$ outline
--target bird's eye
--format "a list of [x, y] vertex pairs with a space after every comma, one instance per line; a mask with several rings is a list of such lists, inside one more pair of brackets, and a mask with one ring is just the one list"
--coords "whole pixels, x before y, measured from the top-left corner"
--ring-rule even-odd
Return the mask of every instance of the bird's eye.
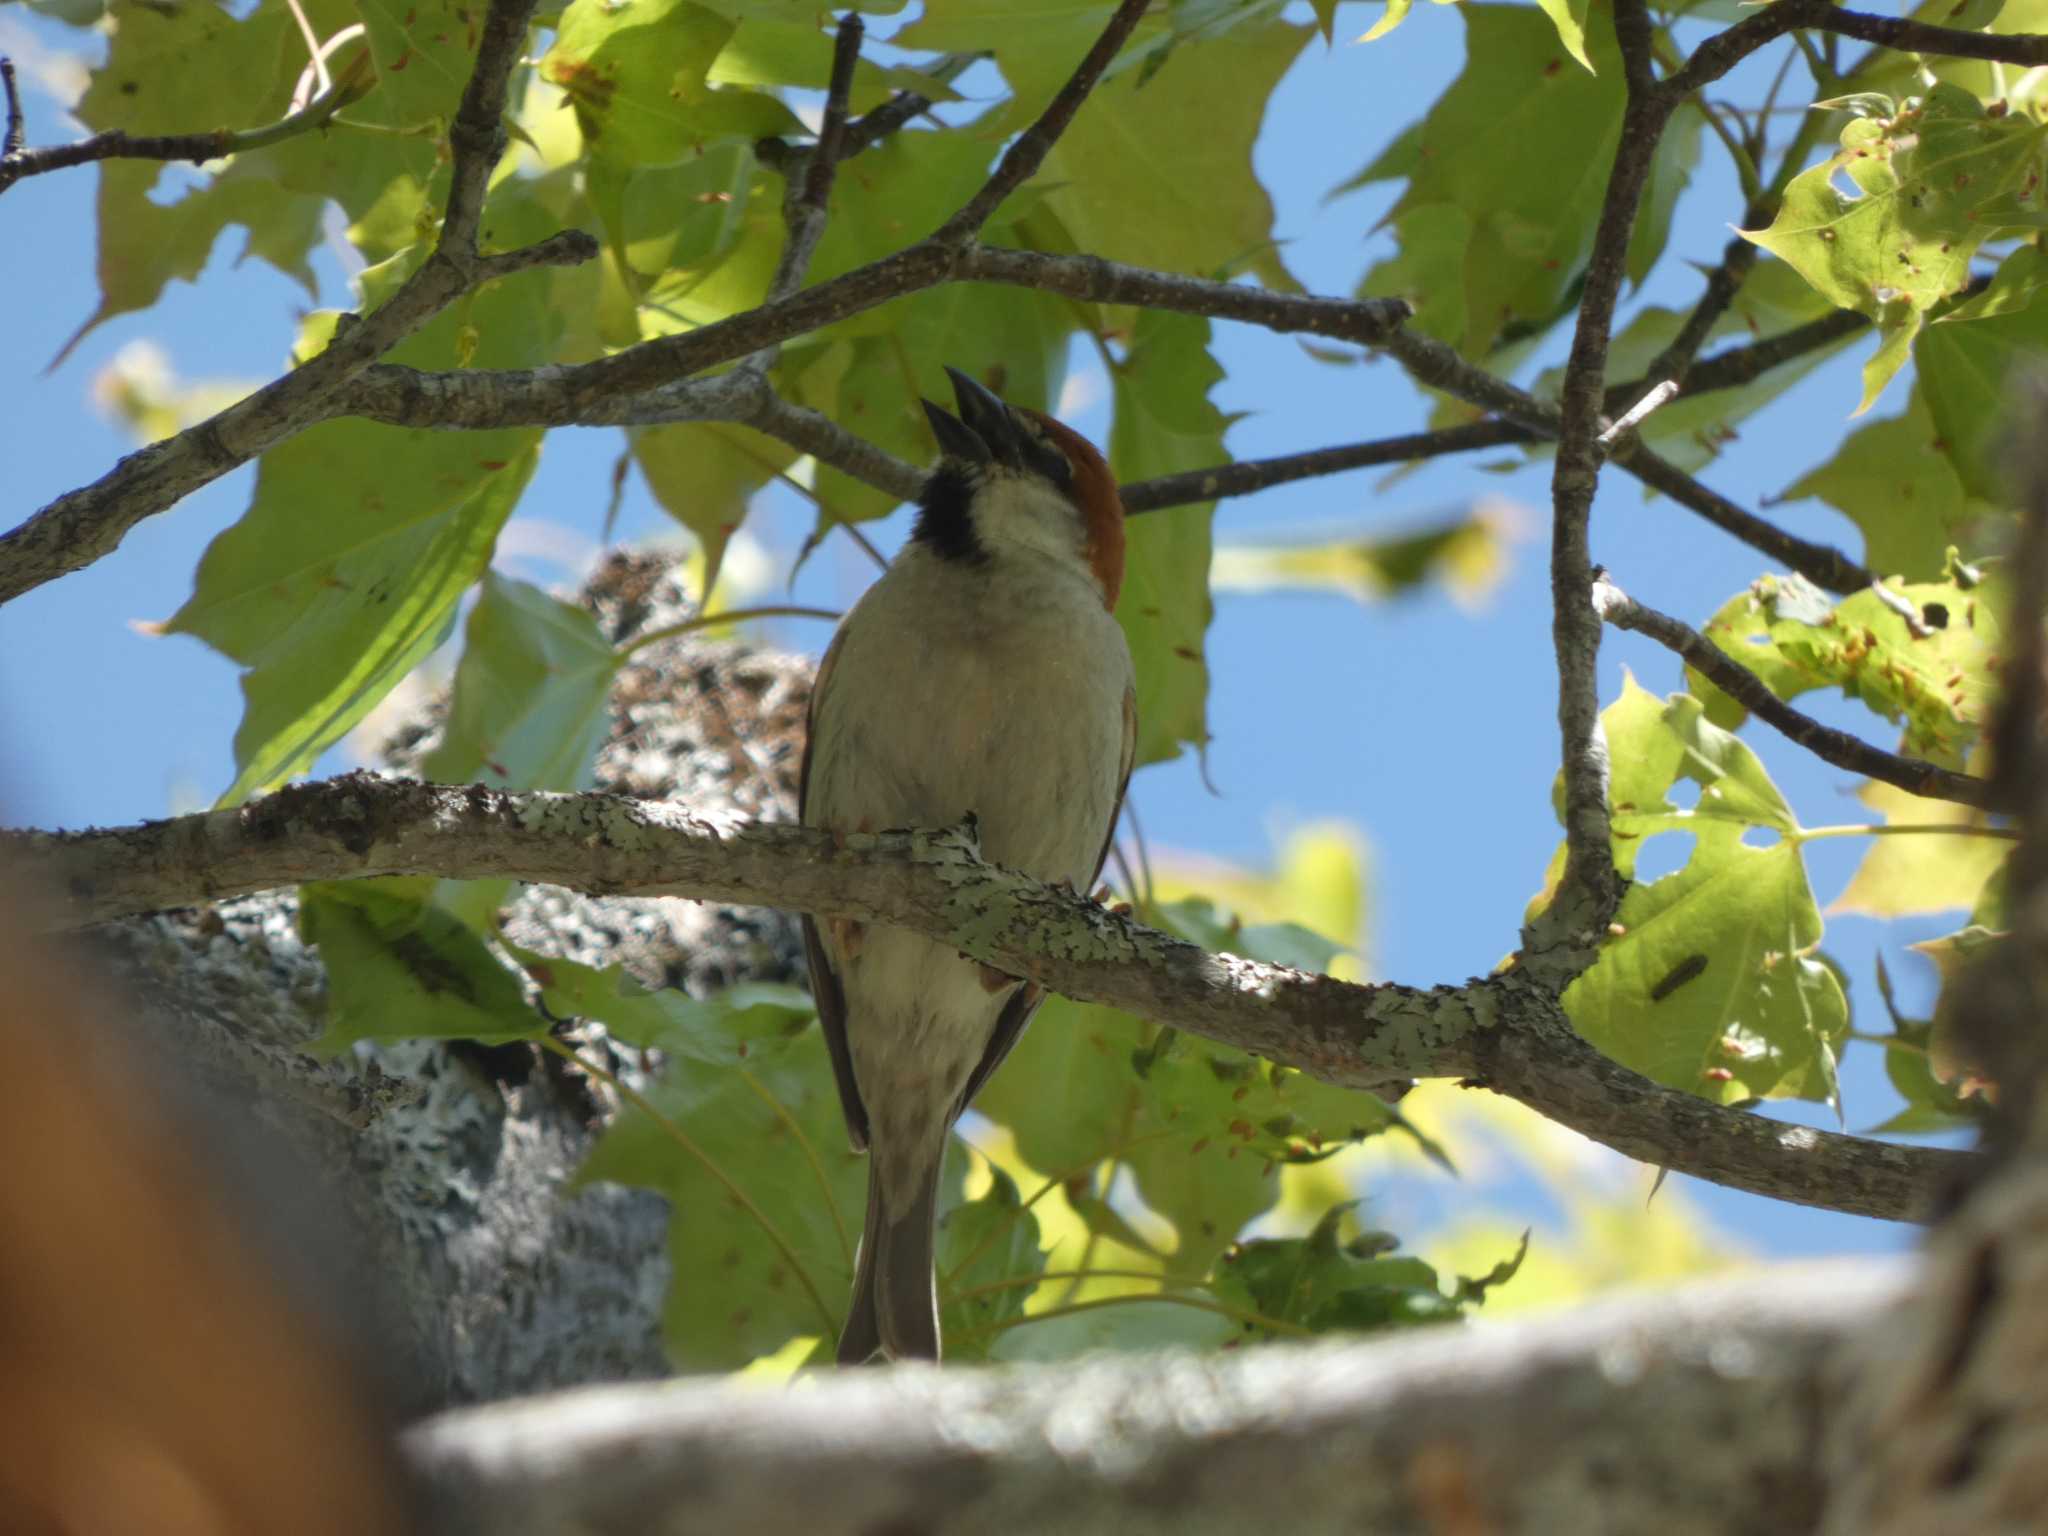
[[1071, 488], [1073, 477], [1072, 465], [1064, 451], [1053, 442], [1037, 422], [1027, 417], [1024, 421], [1028, 430], [1026, 440], [1034, 467], [1058, 488], [1066, 490]]

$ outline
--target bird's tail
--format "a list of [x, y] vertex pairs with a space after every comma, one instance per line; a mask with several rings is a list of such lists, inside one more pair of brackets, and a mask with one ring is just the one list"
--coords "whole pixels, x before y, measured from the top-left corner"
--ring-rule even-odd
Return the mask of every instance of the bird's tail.
[[837, 1359], [841, 1365], [863, 1364], [875, 1359], [939, 1359], [940, 1345], [934, 1265], [935, 1213], [941, 1158], [934, 1157], [913, 1204], [894, 1221], [883, 1212], [878, 1167], [871, 1155], [866, 1214], [848, 1315], [840, 1340]]

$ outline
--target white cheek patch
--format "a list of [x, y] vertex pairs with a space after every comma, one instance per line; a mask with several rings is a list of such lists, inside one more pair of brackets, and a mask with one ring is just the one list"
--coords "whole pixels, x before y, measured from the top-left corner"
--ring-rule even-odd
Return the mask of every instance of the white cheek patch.
[[972, 507], [977, 539], [993, 552], [1005, 547], [1027, 550], [1067, 562], [1086, 563], [1086, 527], [1079, 508], [1040, 479], [1003, 474], [990, 476]]

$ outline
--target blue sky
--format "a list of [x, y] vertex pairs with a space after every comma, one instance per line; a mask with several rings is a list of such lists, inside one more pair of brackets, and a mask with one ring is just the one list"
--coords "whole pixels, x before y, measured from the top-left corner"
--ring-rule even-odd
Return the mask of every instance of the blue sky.
[[[1334, 817], [1357, 825], [1372, 850], [1369, 949], [1376, 975], [1425, 984], [1486, 972], [1506, 953], [1558, 837], [1548, 804], [1557, 748], [1544, 546], [1548, 467], [1496, 475], [1470, 456], [1429, 465], [1387, 487], [1373, 470], [1222, 504], [1218, 539], [1397, 532], [1493, 497], [1525, 508], [1505, 581], [1477, 611], [1436, 589], [1368, 607], [1335, 595], [1220, 595], [1208, 645], [1213, 678], [1208, 786], [1191, 758], [1145, 772], [1132, 790], [1154, 845], [1262, 863], [1289, 827]], [[241, 709], [234, 668], [192, 640], [140, 634], [132, 621], [165, 618], [184, 600], [199, 552], [246, 504], [253, 475], [244, 470], [137, 528], [114, 556], [0, 609], [0, 779], [14, 823], [75, 826], [136, 820], [210, 801], [233, 777], [229, 744]], [[182, 377], [262, 380], [276, 372], [308, 297], [260, 262], [234, 266], [235, 241], [223, 240], [199, 285], [173, 284], [155, 310], [101, 327], [54, 373], [41, 370], [93, 305], [93, 171], [22, 181], [7, 193], [0, 290], [14, 295], [0, 395], [8, 521], [102, 472], [134, 443], [89, 404], [93, 380], [131, 342], [148, 337]], [[1256, 155], [1292, 269], [1314, 289], [1345, 294], [1391, 241], [1373, 228], [1393, 189], [1324, 201], [1440, 92], [1462, 61], [1463, 28], [1454, 7], [1422, 6], [1390, 40], [1354, 47], [1380, 7], [1345, 4], [1334, 50], [1313, 42], [1277, 96]], [[1243, 458], [1407, 431], [1423, 425], [1424, 405], [1390, 361], [1337, 370], [1310, 360], [1292, 339], [1221, 326], [1216, 348], [1230, 375], [1214, 398], [1240, 419], [1228, 443]], [[1768, 568], [1758, 556], [1620, 477], [1607, 477], [1595, 514], [1594, 552], [1641, 601], [1697, 621]], [[1785, 489], [1839, 433], [1856, 399], [1857, 346], [1753, 419], [1705, 479], [1750, 508]], [[605, 513], [616, 434], [555, 432], [514, 530], [524, 548], [589, 546]], [[1692, 1186], [1712, 1217], [1761, 1249], [1786, 1254], [1889, 1250], [1909, 1239], [1905, 1229]], [[1928, 1002], [1932, 973], [1902, 946], [1955, 925], [1830, 918], [1827, 950], [1847, 968], [1860, 1028], [1881, 1028], [1871, 975], [1880, 940], [1909, 1007]], [[1664, 265], [1644, 298], [1689, 305], [1700, 279], [1684, 262], [1716, 261], [1741, 198], [1711, 143]], [[1751, 725], [1747, 733], [1806, 824], [1865, 819], [1850, 781]], [[41, 88], [40, 54], [78, 39], [15, 8], [0, 17], [0, 46], [29, 64], [31, 142], [52, 142], [76, 131]], [[833, 540], [802, 573], [794, 598], [844, 607], [873, 569], [846, 540]], [[1599, 665], [1603, 699], [1619, 690], [1624, 666], [1657, 693], [1680, 686], [1676, 660], [1644, 641], [1610, 634]], [[1853, 1047], [1843, 1073], [1849, 1127], [1874, 1125], [1895, 1108], [1874, 1049]], [[775, 560], [771, 601], [811, 512], [793, 497], [770, 496], [749, 526]], [[1107, 396], [1091, 353], [1077, 351], [1069, 401], [1076, 426], [1104, 438]], [[1809, 865], [1823, 906], [1840, 890], [1865, 845], [1847, 839], [1809, 846]], [[1803, 534], [1859, 549], [1856, 531], [1829, 509], [1807, 502], [1777, 511]], [[619, 528], [631, 540], [670, 528], [635, 480]], [[1882, 742], [1881, 724], [1830, 699], [1814, 712]], [[821, 650], [824, 625], [773, 628], [777, 644]], [[324, 303], [347, 302], [341, 269], [323, 256]], [[900, 511], [875, 532], [891, 548], [908, 524]], [[1832, 1112], [1802, 1105], [1787, 1115], [1832, 1126]], [[1903, 405], [1902, 381], [1877, 414]]]

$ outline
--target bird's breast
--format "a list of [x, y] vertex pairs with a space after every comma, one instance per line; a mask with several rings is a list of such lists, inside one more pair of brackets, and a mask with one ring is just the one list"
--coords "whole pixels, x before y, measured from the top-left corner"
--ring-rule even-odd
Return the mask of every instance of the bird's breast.
[[1007, 583], [999, 571], [972, 581], [914, 564], [892, 568], [849, 616], [829, 680], [814, 712], [809, 823], [845, 830], [952, 825], [971, 811], [979, 818], [984, 856], [1049, 881], [1089, 879], [1114, 813], [1121, 768], [1124, 705], [1133, 670], [1120, 628], [1085, 585], [1061, 573], [1035, 582], [1028, 572]]

